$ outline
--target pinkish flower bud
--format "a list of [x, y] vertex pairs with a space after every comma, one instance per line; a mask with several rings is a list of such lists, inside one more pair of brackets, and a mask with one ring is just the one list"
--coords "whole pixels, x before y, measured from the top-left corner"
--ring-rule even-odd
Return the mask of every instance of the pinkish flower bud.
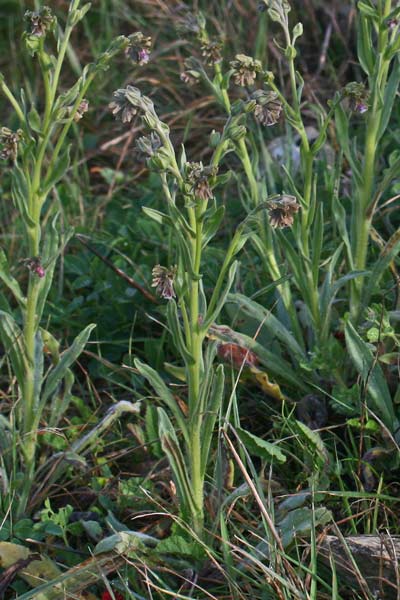
[[35, 269], [34, 271], [38, 277], [43, 278], [45, 275], [45, 270], [42, 265], [38, 265]]

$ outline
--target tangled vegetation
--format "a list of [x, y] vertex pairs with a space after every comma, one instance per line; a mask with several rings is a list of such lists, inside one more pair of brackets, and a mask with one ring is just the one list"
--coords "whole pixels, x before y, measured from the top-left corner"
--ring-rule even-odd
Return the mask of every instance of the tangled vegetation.
[[205, 598], [300, 600], [399, 598], [400, 290], [399, 257], [400, 5], [396, 0], [330, 2], [286, 0], [195, 2], [147, 0], [56, 1], [50, 5], [7, 0], [1, 7], [2, 49], [0, 151], [3, 231], [0, 255], [1, 416], [0, 421], [0, 596], [6, 598], [49, 600], [60, 598]]

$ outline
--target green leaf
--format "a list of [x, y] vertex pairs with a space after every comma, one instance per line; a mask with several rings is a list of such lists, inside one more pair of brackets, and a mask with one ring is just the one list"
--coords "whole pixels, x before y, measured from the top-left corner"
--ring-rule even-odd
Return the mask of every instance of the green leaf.
[[233, 284], [239, 264], [238, 261], [234, 261], [229, 269], [227, 280], [225, 287], [220, 294], [215, 308], [211, 314], [207, 314], [202, 325], [203, 331], [207, 331], [209, 327], [218, 317], [225, 303]]
[[13, 294], [15, 298], [18, 302], [21, 307], [25, 307], [26, 304], [26, 300], [23, 295], [22, 291], [16, 279], [12, 276], [10, 272], [7, 258], [5, 253], [1, 247], [0, 249], [0, 278], [3, 282]]
[[291, 350], [296, 355], [304, 359], [304, 353], [294, 337], [288, 330], [269, 310], [242, 294], [236, 293], [234, 294], [229, 294], [228, 301], [237, 304], [242, 312], [254, 319], [266, 329], [270, 334], [278, 339], [283, 343], [285, 347]]
[[189, 351], [184, 340], [181, 327], [179, 320], [176, 302], [172, 299], [168, 301], [167, 312], [167, 318], [169, 327], [172, 335], [173, 341], [177, 349], [184, 360], [187, 366], [194, 365], [194, 360], [193, 356]]
[[368, 76], [372, 75], [374, 68], [374, 57], [372, 39], [371, 23], [368, 17], [360, 14], [359, 29], [357, 37], [357, 52], [360, 63], [363, 69]]
[[378, 141], [379, 141], [386, 130], [391, 116], [394, 103], [397, 93], [399, 87], [400, 77], [400, 63], [397, 59], [394, 63], [390, 77], [385, 88], [383, 106], [380, 125], [379, 124]]
[[395, 416], [389, 389], [380, 366], [371, 351], [369, 347], [359, 335], [351, 323], [348, 320], [345, 325], [345, 331], [346, 345], [351, 358], [367, 390], [367, 392], [373, 403], [373, 410], [384, 423], [391, 432], [396, 428], [397, 420]]
[[286, 463], [286, 457], [282, 452], [277, 445], [271, 443], [238, 427], [237, 426], [236, 432], [250, 454], [255, 455], [269, 462], [276, 461], [281, 464]]
[[28, 228], [32, 228], [36, 225], [29, 213], [29, 209], [28, 200], [30, 196], [30, 192], [28, 183], [24, 173], [20, 167], [16, 164], [15, 164], [12, 171], [12, 181], [11, 192], [14, 204]]
[[46, 196], [59, 180], [64, 176], [68, 169], [70, 164], [70, 145], [68, 145], [62, 154], [58, 158], [51, 172], [47, 174], [47, 176], [43, 184], [41, 191], [42, 195]]
[[173, 426], [167, 414], [162, 408], [158, 408], [159, 430], [159, 435], [163, 449], [168, 458], [175, 480], [179, 496], [184, 507], [186, 507], [192, 515], [197, 513], [193, 497], [191, 484], [182, 452]]
[[156, 407], [155, 407], [150, 404], [146, 405], [145, 421], [146, 441], [149, 445], [152, 454], [157, 458], [161, 458], [163, 454], [162, 452], [161, 445], [159, 442], [158, 425], [158, 416]]
[[197, 560], [199, 560], [205, 557], [205, 553], [202, 546], [193, 539], [185, 539], [184, 537], [176, 535], [173, 535], [161, 540], [157, 545], [156, 549], [157, 553], [176, 555]]
[[282, 542], [284, 548], [287, 548], [294, 540], [296, 536], [304, 536], [311, 533], [312, 528], [317, 525], [327, 525], [332, 519], [332, 515], [330, 511], [324, 507], [313, 509], [302, 507], [291, 511], [281, 520], [277, 524], [280, 534]]
[[154, 389], [156, 393], [169, 409], [177, 421], [177, 423], [182, 432], [187, 442], [189, 442], [189, 438], [187, 429], [182, 412], [172, 394], [158, 373], [151, 367], [142, 362], [138, 359], [134, 359], [134, 363], [139, 372], [150, 384]]
[[212, 385], [208, 400], [205, 404], [206, 405], [206, 409], [202, 426], [201, 433], [202, 440], [201, 457], [202, 473], [204, 474], [208, 465], [209, 455], [216, 420], [223, 402], [225, 386], [225, 377], [223, 365], [219, 365], [212, 380]]
[[56, 427], [62, 418], [68, 408], [72, 398], [72, 387], [75, 379], [72, 372], [69, 368], [66, 372], [61, 389], [57, 390], [57, 393], [53, 396], [50, 409], [49, 424], [50, 427]]
[[383, 249], [379, 257], [375, 262], [367, 285], [363, 295], [363, 306], [366, 307], [369, 303], [371, 297], [375, 290], [379, 289], [379, 285], [382, 278], [392, 261], [397, 257], [400, 250], [400, 229], [397, 229], [390, 238]]
[[0, 311], [0, 337], [6, 353], [10, 358], [12, 367], [20, 388], [23, 388], [26, 380], [26, 375], [29, 364], [24, 339], [21, 331], [14, 319], [11, 315], [3, 311]]
[[205, 215], [205, 221], [203, 237], [202, 243], [204, 249], [210, 241], [215, 235], [218, 231], [220, 227], [225, 214], [225, 206], [220, 206], [216, 209], [211, 211], [207, 211]]
[[90, 324], [77, 336], [70, 347], [61, 354], [59, 362], [56, 366], [52, 368], [47, 376], [45, 385], [41, 401], [43, 406], [56, 389], [59, 384], [66, 375], [68, 370], [81, 354], [89, 338], [92, 331], [96, 326], [95, 324]]

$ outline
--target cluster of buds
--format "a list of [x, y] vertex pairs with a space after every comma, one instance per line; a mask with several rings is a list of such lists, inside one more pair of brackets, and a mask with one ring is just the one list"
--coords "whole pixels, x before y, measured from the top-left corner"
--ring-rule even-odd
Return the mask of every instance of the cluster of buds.
[[201, 40], [205, 39], [205, 30], [206, 22], [204, 16], [201, 12], [197, 13], [193, 13], [185, 9], [184, 14], [178, 19], [177, 26], [178, 31], [185, 33], [193, 33]]
[[215, 177], [218, 171], [218, 167], [212, 166], [204, 167], [201, 162], [188, 162], [185, 167], [186, 169], [186, 177], [190, 187], [190, 192], [197, 198], [205, 202], [213, 197], [213, 193], [211, 187], [211, 179]]
[[208, 66], [212, 66], [222, 61], [222, 57], [221, 52], [223, 44], [220, 40], [213, 40], [211, 41], [207, 41], [202, 44], [201, 49], [202, 56], [205, 58], [205, 61]]
[[113, 95], [114, 100], [109, 104], [109, 108], [114, 116], [122, 121], [122, 123], [130, 123], [137, 112], [137, 110], [130, 102], [127, 97], [127, 92], [132, 86], [128, 85], [126, 89], [119, 89], [114, 92]]
[[31, 273], [32, 273], [36, 274], [39, 278], [43, 278], [45, 275], [45, 270], [42, 264], [41, 263], [41, 257], [39, 256], [38, 256], [30, 258], [24, 259], [22, 261]]
[[176, 276], [177, 270], [177, 266], [169, 268], [169, 269], [160, 265], [156, 265], [152, 271], [152, 287], [156, 287], [156, 293], [161, 297], [165, 299], [170, 300], [176, 297], [174, 286], [174, 281]]
[[148, 63], [150, 57], [150, 53], [152, 42], [151, 37], [144, 36], [142, 32], [136, 32], [128, 37], [129, 43], [125, 51], [127, 56], [132, 59], [134, 63], [141, 66]]
[[[87, 99], [82, 99], [73, 117], [74, 122], [78, 122], [82, 119], [83, 115], [87, 112], [89, 107], [89, 103]], [[68, 114], [71, 114], [73, 110], [73, 106], [69, 106], [67, 110]]]
[[283, 107], [278, 97], [278, 93], [271, 91], [257, 90], [251, 95], [251, 99], [256, 102], [254, 109], [254, 115], [256, 119], [261, 125], [268, 126], [273, 126], [278, 122], [282, 112]]
[[18, 149], [18, 144], [23, 137], [23, 133], [21, 129], [14, 132], [6, 127], [2, 127], [0, 130], [0, 146], [1, 144], [0, 157], [1, 159], [6, 160], [15, 161], [17, 157]]
[[258, 72], [259, 74], [262, 70], [262, 66], [260, 61], [258, 60], [243, 54], [239, 54], [235, 56], [235, 60], [230, 62], [230, 65], [233, 71], [233, 77], [236, 84], [240, 86], [249, 86], [253, 85]]
[[271, 19], [277, 22], [281, 23], [285, 21], [285, 17], [290, 11], [290, 3], [286, 0], [261, 0], [258, 6], [258, 10], [261, 12], [267, 11]]
[[136, 141], [136, 145], [140, 154], [147, 158], [147, 163], [149, 168], [152, 168], [158, 171], [167, 171], [171, 164], [171, 158], [169, 150], [162, 143], [159, 136], [156, 132], [151, 132], [149, 136], [142, 136]]
[[295, 196], [289, 195], [283, 195], [271, 199], [268, 203], [269, 223], [274, 228], [279, 228], [292, 227], [294, 220], [294, 216], [299, 210], [300, 206]]
[[390, 18], [387, 22], [388, 27], [390, 31], [392, 31], [396, 29], [400, 24], [400, 19], [395, 17], [394, 18]]
[[348, 98], [349, 102], [349, 106], [352, 111], [361, 114], [363, 114], [368, 111], [369, 91], [365, 88], [364, 84], [356, 82], [349, 82], [345, 87], [343, 91], [344, 97]]
[[153, 102], [147, 97], [142, 95], [139, 89], [128, 84], [127, 88], [119, 89], [113, 93], [114, 100], [108, 105], [113, 115], [124, 123], [130, 123], [139, 110], [142, 111], [143, 120], [150, 129], [154, 129], [159, 124], [159, 120], [155, 112]]
[[52, 30], [56, 22], [56, 19], [53, 15], [50, 8], [44, 5], [40, 10], [36, 11], [26, 11], [24, 16], [26, 21], [28, 21], [30, 28], [27, 35], [31, 35], [35, 37], [42, 37], [46, 35], [47, 31]]

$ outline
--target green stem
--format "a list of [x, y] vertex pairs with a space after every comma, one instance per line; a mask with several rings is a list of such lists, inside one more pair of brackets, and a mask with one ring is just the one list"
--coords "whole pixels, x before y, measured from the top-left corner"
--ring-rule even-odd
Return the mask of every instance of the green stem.
[[196, 533], [202, 535], [204, 520], [204, 479], [201, 468], [201, 428], [203, 416], [199, 410], [200, 392], [200, 376], [203, 362], [202, 351], [202, 345], [204, 336], [200, 330], [199, 317], [199, 285], [202, 250], [203, 227], [201, 207], [188, 208], [190, 222], [196, 233], [195, 239], [191, 239], [194, 277], [190, 283], [190, 328], [191, 340], [190, 347], [193, 358], [193, 363], [189, 368], [189, 411], [191, 443], [189, 448], [191, 479], [195, 509], [193, 516], [193, 526]]

